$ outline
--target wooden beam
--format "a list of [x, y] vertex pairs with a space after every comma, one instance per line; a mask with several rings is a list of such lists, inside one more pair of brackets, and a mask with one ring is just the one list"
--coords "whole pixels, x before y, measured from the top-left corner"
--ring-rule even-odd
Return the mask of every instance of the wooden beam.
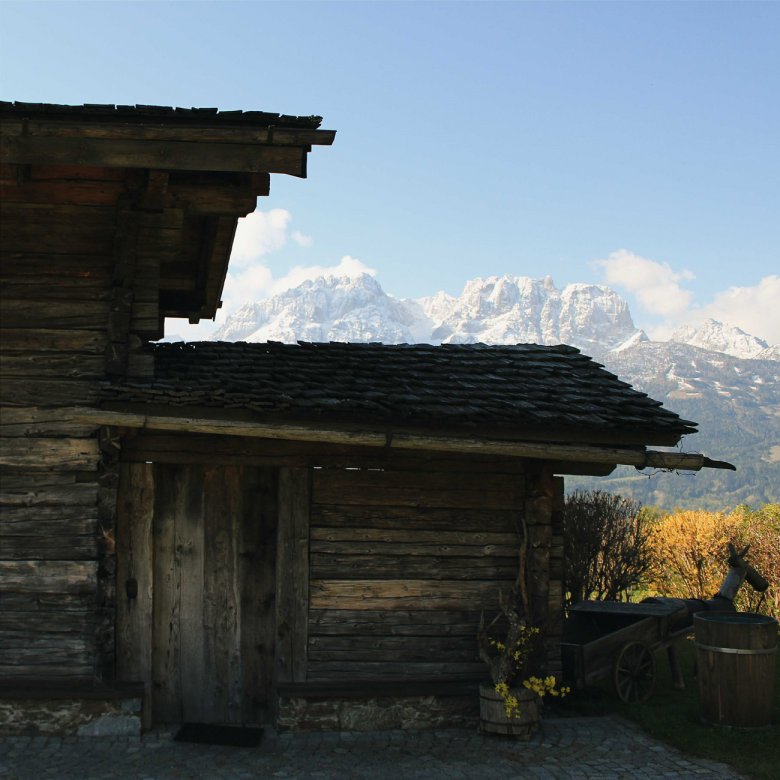
[[119, 680], [142, 682], [144, 687], [142, 715], [145, 729], [152, 725], [153, 568], [154, 550], [153, 535], [154, 491], [153, 464], [135, 464], [122, 464], [119, 499], [117, 503], [117, 603], [116, 636], [117, 676]]
[[158, 416], [93, 409], [84, 409], [76, 412], [76, 419], [121, 427], [280, 439], [396, 449], [433, 451], [480, 455], [489, 455], [559, 461], [629, 465], [639, 468], [654, 468], [697, 471], [704, 467], [731, 468], [730, 464], [721, 464], [696, 453], [663, 452], [647, 450], [643, 447], [619, 447], [594, 444], [574, 444], [528, 441], [506, 441], [478, 438], [441, 436], [426, 434], [393, 433], [389, 431], [312, 428], [304, 425], [241, 422], [183, 417]]
[[123, 123], [77, 122], [29, 120], [3, 120], [2, 135], [6, 137], [28, 136], [34, 138], [52, 138], [163, 141], [213, 142], [239, 144], [268, 144], [302, 146], [311, 145], [331, 145], [335, 139], [336, 131], [305, 128], [275, 127], [271, 126], [255, 127], [248, 125], [224, 125], [170, 124], [129, 122]]
[[56, 438], [23, 438], [4, 439], [0, 455], [0, 464], [20, 468], [51, 470], [92, 469], [96, 468], [99, 458], [98, 443], [96, 439]]
[[184, 170], [283, 173], [305, 178], [305, 162], [308, 148], [295, 146], [278, 146], [241, 143], [216, 143], [99, 139], [81, 139], [46, 137], [4, 137], [0, 149], [0, 162], [22, 164], [53, 164], [76, 163], [82, 165], [127, 168], [150, 168], [164, 170]]

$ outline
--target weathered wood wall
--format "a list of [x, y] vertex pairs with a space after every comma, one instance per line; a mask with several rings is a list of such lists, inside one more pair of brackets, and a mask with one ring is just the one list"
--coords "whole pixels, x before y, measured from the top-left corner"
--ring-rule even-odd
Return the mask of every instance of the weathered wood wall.
[[485, 671], [477, 656], [476, 633], [481, 610], [495, 611], [499, 588], [510, 588], [517, 576], [519, 542], [525, 525], [532, 564], [529, 578], [530, 592], [537, 614], [549, 633], [549, 660], [552, 671], [560, 669], [558, 641], [562, 626], [562, 540], [561, 535], [562, 479], [553, 478], [550, 465], [521, 460], [423, 454], [414, 456], [324, 445], [200, 435], [153, 434], [145, 432], [124, 441], [122, 458], [128, 462], [154, 461], [189, 464], [215, 462], [263, 466], [280, 465], [276, 608], [276, 683], [301, 692], [325, 682], [374, 681], [481, 677]]
[[309, 680], [383, 680], [404, 678], [477, 677], [484, 674], [484, 666], [478, 659], [476, 637], [480, 611], [495, 612], [499, 587], [509, 588], [516, 579], [526, 488], [523, 474], [518, 465], [508, 473], [474, 472], [466, 459], [455, 469], [440, 472], [375, 470], [321, 469], [313, 470], [310, 545], [310, 580], [307, 671]]
[[1, 165], [0, 174], [2, 241], [0, 256], [0, 503], [3, 518], [0, 533], [0, 675], [8, 677], [112, 678], [114, 657], [114, 523], [119, 441], [115, 432], [74, 423], [69, 408], [95, 402], [100, 382], [112, 376], [145, 376], [153, 369], [149, 358], [140, 354], [142, 338], [158, 330], [155, 259], [135, 256], [136, 235], [159, 216], [118, 209], [116, 203], [126, 185], [123, 171], [84, 167]]

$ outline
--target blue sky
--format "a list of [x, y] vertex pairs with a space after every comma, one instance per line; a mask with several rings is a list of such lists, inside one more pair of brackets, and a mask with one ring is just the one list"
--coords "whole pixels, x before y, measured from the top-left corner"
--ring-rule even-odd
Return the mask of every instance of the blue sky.
[[334, 146], [312, 150], [307, 181], [277, 176], [258, 213], [240, 230], [233, 272], [225, 295], [228, 309], [243, 295], [266, 296], [322, 269], [373, 270], [388, 293], [417, 298], [442, 289], [456, 295], [470, 277], [506, 274], [553, 277], [559, 287], [572, 282], [607, 283], [629, 299], [636, 323], [661, 337], [678, 323], [712, 314], [777, 344], [780, 340], [780, 45], [780, 4], [744, 2], [291, 2], [0, 2], [0, 93], [4, 99], [65, 103], [135, 103], [265, 110], [325, 116], [323, 127], [339, 131]]

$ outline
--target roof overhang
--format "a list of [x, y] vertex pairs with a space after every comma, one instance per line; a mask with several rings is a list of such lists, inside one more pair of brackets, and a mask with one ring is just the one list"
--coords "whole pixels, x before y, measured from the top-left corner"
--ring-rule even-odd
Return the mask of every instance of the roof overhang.
[[[732, 464], [712, 460], [701, 454], [650, 450], [642, 446], [623, 447], [598, 444], [488, 439], [477, 436], [446, 436], [423, 432], [395, 431], [391, 427], [354, 429], [300, 424], [244, 421], [171, 415], [155, 415], [88, 408], [74, 409], [74, 420], [82, 423], [154, 431], [209, 434], [344, 445], [392, 450], [421, 451], [470, 455], [524, 458], [558, 462], [557, 473], [608, 473], [617, 465], [629, 465], [639, 469], [649, 468], [671, 470], [699, 471], [703, 468], [736, 469]], [[585, 464], [597, 467], [592, 472]]]
[[[118, 258], [131, 256], [150, 267], [148, 292], [159, 305], [153, 325], [138, 331], [146, 339], [162, 336], [160, 323], [164, 317], [213, 318], [218, 310], [238, 219], [255, 210], [257, 197], [269, 194], [269, 173], [306, 177], [307, 157], [313, 145], [332, 145], [336, 132], [318, 129], [320, 117], [289, 117], [257, 112], [218, 112], [214, 109], [179, 110], [162, 107], [66, 106], [1, 103], [0, 108], [1, 197], [6, 215], [3, 219], [25, 235], [20, 252], [47, 251], [36, 244], [57, 233], [76, 236], [72, 248], [61, 238], [58, 252], [112, 254]], [[84, 247], [76, 243], [79, 234], [91, 234]], [[93, 239], [96, 232], [105, 238], [102, 244]]]

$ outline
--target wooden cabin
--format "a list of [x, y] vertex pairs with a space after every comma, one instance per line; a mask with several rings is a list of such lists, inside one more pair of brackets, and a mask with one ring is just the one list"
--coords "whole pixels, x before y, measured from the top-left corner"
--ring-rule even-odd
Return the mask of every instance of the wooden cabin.
[[709, 463], [701, 456], [653, 452], [648, 445], [673, 445], [695, 428], [570, 347], [200, 343], [155, 345], [167, 317], [211, 318], [217, 310], [236, 224], [268, 190], [271, 172], [304, 177], [310, 146], [333, 143], [317, 117], [136, 106], [60, 106], [0, 103], [2, 236], [0, 623], [0, 732], [136, 733], [140, 725], [183, 722], [273, 723], [282, 728], [421, 727], [469, 722], [477, 709], [476, 683], [486, 672], [476, 653], [479, 612], [496, 610], [499, 589], [517, 580], [520, 541], [528, 545], [528, 583], [536, 621], [544, 628], [551, 672], [561, 668], [557, 645], [562, 630], [562, 476], [569, 473], [607, 474], [619, 463], [697, 469]]

